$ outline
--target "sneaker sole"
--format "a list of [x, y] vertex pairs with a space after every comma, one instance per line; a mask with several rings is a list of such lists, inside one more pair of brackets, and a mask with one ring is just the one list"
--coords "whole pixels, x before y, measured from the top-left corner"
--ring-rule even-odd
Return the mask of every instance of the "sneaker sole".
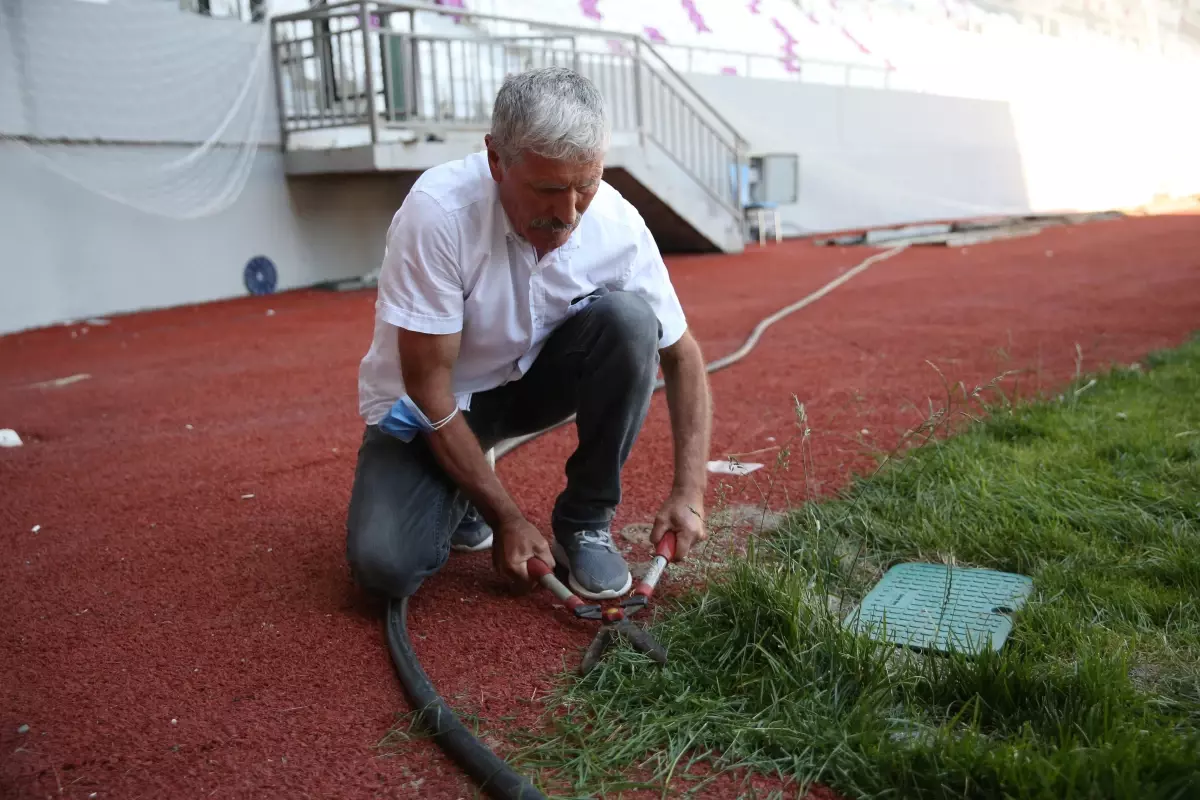
[[486, 539], [475, 545], [451, 544], [451, 549], [458, 552], [477, 552], [491, 548], [493, 544], [493, 534], [489, 533]]
[[622, 596], [628, 592], [632, 586], [632, 574], [627, 569], [625, 582], [622, 588], [618, 590], [607, 590], [597, 593], [588, 591], [579, 585], [570, 569], [570, 561], [559, 542], [555, 541], [552, 544], [552, 553], [558, 565], [562, 565], [568, 572], [568, 582], [569, 588], [582, 598], [593, 600], [600, 600], [613, 599]]

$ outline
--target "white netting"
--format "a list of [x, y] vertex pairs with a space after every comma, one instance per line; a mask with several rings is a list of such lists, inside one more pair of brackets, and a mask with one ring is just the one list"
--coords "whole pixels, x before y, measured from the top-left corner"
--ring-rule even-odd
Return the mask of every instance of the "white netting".
[[264, 135], [274, 136], [268, 25], [226, 18], [208, 18], [181, 9], [177, 0], [1, 0], [0, 7], [0, 138], [45, 168], [97, 194], [153, 215], [175, 219], [193, 219], [218, 213], [236, 201], [245, 186]]

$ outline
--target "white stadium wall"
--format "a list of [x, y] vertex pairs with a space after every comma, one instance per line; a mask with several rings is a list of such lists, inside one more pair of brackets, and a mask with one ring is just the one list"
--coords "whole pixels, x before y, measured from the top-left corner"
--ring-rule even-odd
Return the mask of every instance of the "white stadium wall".
[[[3, 0], [0, 4], [0, 269], [0, 333], [95, 316], [245, 295], [241, 270], [252, 257], [266, 255], [278, 268], [280, 290], [365, 273], [379, 265], [387, 223], [413, 178], [384, 174], [288, 179], [284, 172], [269, 63], [261, 44], [265, 26], [198, 17], [165, 0]], [[1102, 48], [1042, 40], [1015, 58], [1001, 35], [960, 39], [953, 48], [940, 33], [925, 41], [916, 22], [889, 28], [892, 36], [860, 37], [885, 46], [895, 69], [887, 89], [838, 85], [805, 72], [767, 77], [723, 76], [720, 58], [688, 76], [700, 92], [739, 127], [755, 153], [797, 153], [800, 159], [800, 201], [781, 210], [788, 234], [997, 213], [1111, 208], [1141, 204], [1160, 194], [1200, 194], [1200, 107], [1196, 69]], [[634, 10], [644, 8], [669, 44], [706, 42], [678, 1], [598, 0], [605, 19], [586, 18], [576, 0], [494, 1], [497, 13], [537, 12], [561, 23], [644, 29]], [[724, 0], [695, 0], [715, 28], [733, 24], [748, 4]], [[753, 20], [760, 27], [746, 35], [772, 63], [769, 22]], [[935, 68], [936, 57], [963, 59], [994, 44], [994, 54]], [[750, 4], [783, 15], [788, 0]], [[731, 47], [739, 40], [724, 28], [716, 45]], [[796, 34], [815, 47], [819, 27]], [[682, 69], [684, 56], [668, 47], [663, 50]], [[465, 0], [467, 8], [488, 12], [487, 4]], [[875, 53], [861, 57], [868, 67], [882, 58]]]
[[[413, 179], [394, 174], [286, 179], [268, 59], [257, 47], [266, 27], [184, 13], [163, 0], [118, 0], [111, 4], [66, 0], [4, 0], [0, 9], [0, 153], [0, 333], [114, 313], [208, 301], [246, 294], [242, 270], [253, 257], [266, 256], [276, 265], [279, 290], [367, 273], [382, 257], [386, 227]], [[236, 104], [252, 75], [247, 102]], [[254, 60], [261, 58], [258, 75], [253, 77]], [[211, 138], [228, 121], [224, 135]]]
[[243, 270], [249, 259], [266, 255], [278, 270], [278, 290], [312, 285], [326, 280], [361, 275], [377, 266], [383, 254], [383, 233], [410, 185], [395, 174], [311, 178], [286, 182], [278, 148], [262, 148], [255, 155], [250, 175], [237, 201], [220, 213], [197, 220], [164, 219], [101, 197], [48, 170], [16, 145], [0, 143], [0, 225], [4, 247], [0, 263], [0, 333], [110, 314], [244, 296]]
[[780, 207], [783, 232], [790, 235], [1000, 212], [1024, 213], [1030, 206], [1020, 150], [1012, 116], [1007, 103], [890, 91], [721, 76], [692, 76], [692, 82], [726, 118], [736, 120], [753, 153], [793, 153], [799, 156], [799, 203]]
[[1161, 102], [1161, 94], [1134, 86], [1111, 86], [1095, 99], [1036, 92], [1008, 101], [965, 99], [904, 92], [695, 74], [690, 80], [723, 115], [737, 122], [753, 153], [794, 153], [800, 157], [799, 202], [779, 208], [785, 234], [791, 235], [929, 220], [989, 215], [1104, 210], [1137, 206], [1162, 196], [1200, 195], [1200, 149], [1195, 143], [1200, 127], [1200, 103]]

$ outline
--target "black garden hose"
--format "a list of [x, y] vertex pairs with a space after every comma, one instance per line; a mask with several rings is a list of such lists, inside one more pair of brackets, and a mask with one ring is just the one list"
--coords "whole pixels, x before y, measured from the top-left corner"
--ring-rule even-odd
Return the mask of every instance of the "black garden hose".
[[407, 628], [408, 598], [389, 601], [387, 617], [387, 642], [398, 676], [413, 706], [438, 745], [486, 792], [497, 800], [546, 800], [545, 796], [534, 787], [530, 781], [518, 773], [473, 735], [438, 694], [422, 667], [413, 649]]
[[[387, 614], [387, 640], [392, 659], [401, 682], [411, 702], [439, 746], [492, 797], [498, 800], [547, 800], [544, 795], [473, 735], [438, 694], [417, 659], [407, 631], [407, 598], [390, 601]], [[706, 372], [712, 373], [729, 366], [745, 357], [756, 345], [763, 332], [778, 321], [816, 301], [876, 263], [891, 257], [907, 248], [901, 245], [872, 256], [816, 291], [762, 320], [739, 350], [707, 365]], [[536, 433], [504, 442], [495, 449], [495, 458], [500, 458], [523, 444], [572, 421], [574, 415], [561, 423]], [[659, 380], [654, 390], [663, 389], [663, 382]]]

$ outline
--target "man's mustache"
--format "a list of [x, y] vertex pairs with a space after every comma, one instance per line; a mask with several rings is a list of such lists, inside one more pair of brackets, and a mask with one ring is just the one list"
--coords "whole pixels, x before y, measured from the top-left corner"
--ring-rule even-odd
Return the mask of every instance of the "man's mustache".
[[570, 224], [564, 223], [555, 217], [547, 218], [536, 218], [530, 223], [530, 227], [536, 229], [544, 229], [557, 232], [572, 231], [578, 224], [580, 218], [577, 217], [575, 222]]

